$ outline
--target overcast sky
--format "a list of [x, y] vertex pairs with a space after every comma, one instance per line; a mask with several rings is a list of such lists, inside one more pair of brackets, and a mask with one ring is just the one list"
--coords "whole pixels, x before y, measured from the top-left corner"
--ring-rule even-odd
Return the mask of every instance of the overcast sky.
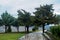
[[7, 10], [8, 12], [9, 13], [15, 17], [17, 17], [17, 13], [18, 15], [17, 10], [22, 9], [27, 10], [25, 11], [31, 12], [31, 13], [35, 11], [35, 9], [33, 8], [40, 7], [38, 6], [45, 4], [43, 5], [48, 4], [54, 4], [53, 7], [55, 9], [54, 13], [59, 14], [60, 12], [60, 0], [0, 0], [0, 15]]

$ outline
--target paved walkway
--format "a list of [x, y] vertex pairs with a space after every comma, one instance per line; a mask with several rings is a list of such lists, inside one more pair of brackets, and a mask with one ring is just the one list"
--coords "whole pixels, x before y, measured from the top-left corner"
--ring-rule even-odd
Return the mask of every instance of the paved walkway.
[[27, 34], [21, 38], [18, 39], [21, 40], [47, 40], [42, 34], [41, 30], [40, 32], [36, 32], [28, 34]]

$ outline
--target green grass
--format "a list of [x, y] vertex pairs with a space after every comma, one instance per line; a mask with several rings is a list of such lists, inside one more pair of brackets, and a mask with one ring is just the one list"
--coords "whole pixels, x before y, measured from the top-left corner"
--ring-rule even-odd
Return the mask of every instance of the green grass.
[[5, 34], [0, 34], [0, 40], [19, 40], [17, 39], [21, 37], [26, 33], [3, 33]]

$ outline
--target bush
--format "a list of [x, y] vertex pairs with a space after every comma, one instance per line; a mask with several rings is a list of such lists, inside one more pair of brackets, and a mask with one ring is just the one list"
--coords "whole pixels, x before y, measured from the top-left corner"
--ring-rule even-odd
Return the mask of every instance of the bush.
[[34, 27], [32, 30], [32, 31], [36, 31]]
[[35, 27], [31, 30], [34, 31], [38, 30], [38, 27]]
[[54, 35], [60, 37], [60, 26], [54, 26], [50, 28], [50, 32]]

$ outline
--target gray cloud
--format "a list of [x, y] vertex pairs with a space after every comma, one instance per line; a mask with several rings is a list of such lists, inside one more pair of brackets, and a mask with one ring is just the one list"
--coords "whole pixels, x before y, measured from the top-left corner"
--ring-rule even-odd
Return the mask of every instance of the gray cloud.
[[[58, 10], [58, 7], [56, 6], [57, 4], [55, 5], [56, 0], [0, 0], [0, 5], [1, 7], [0, 7], [0, 13], [1, 13], [0, 16], [6, 9], [10, 14], [13, 15], [14, 17], [17, 17], [17, 15], [18, 13], [17, 13], [17, 10], [19, 10], [19, 9], [23, 9], [27, 11], [31, 12], [31, 13], [35, 11], [35, 9], [34, 8], [39, 7], [40, 5], [43, 5], [43, 4], [54, 4], [54, 9], [56, 9], [56, 7], [57, 7], [57, 10], [54, 11], [57, 11]], [[58, 6], [60, 6], [58, 5]], [[60, 8], [60, 7], [59, 8]]]

